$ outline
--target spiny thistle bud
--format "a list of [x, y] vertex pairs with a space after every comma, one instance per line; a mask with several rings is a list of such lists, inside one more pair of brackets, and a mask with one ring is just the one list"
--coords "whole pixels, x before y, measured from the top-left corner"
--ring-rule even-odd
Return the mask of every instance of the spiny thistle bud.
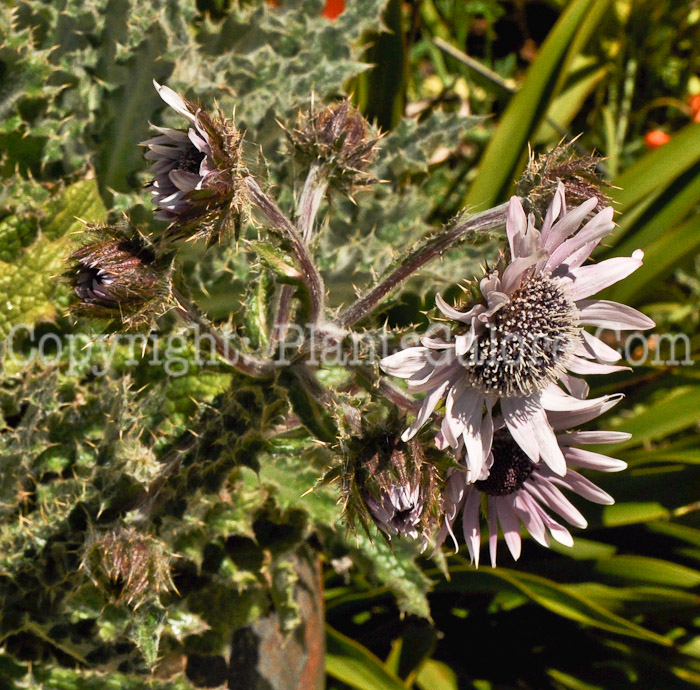
[[419, 441], [414, 439], [408, 442], [401, 441], [399, 431], [383, 428], [350, 439], [346, 448], [346, 459], [343, 475], [343, 489], [346, 517], [351, 524], [358, 521], [366, 530], [371, 519], [389, 540], [392, 535], [408, 536], [416, 539], [421, 534], [426, 541], [435, 521], [437, 503], [436, 478], [437, 473], [433, 464], [429, 462]]
[[345, 191], [349, 191], [356, 187], [372, 183], [374, 180], [366, 172], [374, 156], [378, 137], [373, 138], [369, 136], [369, 127], [365, 119], [346, 99], [316, 112], [311, 110], [305, 118], [301, 118], [299, 129], [286, 131], [290, 146], [298, 163], [305, 169], [315, 165], [323, 169], [330, 186]]
[[563, 183], [566, 193], [566, 199], [574, 207], [591, 198], [595, 198], [599, 201], [592, 213], [597, 212], [610, 205], [610, 198], [603, 190], [610, 187], [609, 183], [605, 182], [597, 171], [597, 167], [602, 159], [595, 155], [578, 156], [572, 149], [573, 143], [561, 143], [549, 152], [539, 155], [531, 152], [528, 165], [517, 185], [517, 195], [523, 198], [526, 212], [533, 212], [538, 222], [542, 221], [556, 191], [559, 180]]
[[118, 590], [116, 597], [118, 601], [137, 606], [150, 596], [173, 589], [173, 584], [170, 572], [170, 557], [166, 552], [163, 544], [152, 536], [141, 533], [132, 528], [121, 528], [102, 534], [92, 533], [88, 536], [81, 565], [96, 585], [109, 590], [116, 585]]
[[159, 259], [147, 238], [128, 226], [106, 226], [88, 225], [87, 229], [97, 240], [77, 249], [69, 258], [76, 266], [68, 274], [79, 302], [73, 305], [73, 311], [78, 314], [97, 318], [120, 319], [128, 326], [136, 327], [147, 323], [164, 312], [170, 295], [169, 262], [167, 258]]
[[224, 119], [220, 114], [214, 117], [173, 90], [154, 81], [154, 85], [162, 99], [173, 109], [188, 120], [191, 126], [186, 130], [153, 126], [159, 135], [141, 143], [149, 149], [144, 158], [152, 161], [150, 171], [154, 178], [149, 187], [153, 195], [153, 202], [158, 209], [155, 218], [171, 222], [167, 235], [173, 239], [203, 237], [216, 240], [229, 225], [238, 223], [243, 201], [241, 179], [244, 169], [241, 158], [243, 137], [231, 120]]

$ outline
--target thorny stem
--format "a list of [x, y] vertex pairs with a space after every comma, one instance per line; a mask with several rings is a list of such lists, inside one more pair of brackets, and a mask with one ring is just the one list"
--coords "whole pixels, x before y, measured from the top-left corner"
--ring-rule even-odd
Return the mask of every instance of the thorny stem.
[[409, 254], [394, 271], [362, 297], [340, 314], [339, 321], [340, 328], [349, 328], [373, 311], [382, 301], [387, 296], [403, 282], [426, 264], [459, 242], [473, 234], [501, 229], [505, 226], [508, 204], [508, 202], [470, 217], [439, 234]]
[[[316, 217], [327, 188], [327, 182], [322, 175], [320, 166], [314, 164], [309, 171], [298, 202], [298, 208], [297, 231], [307, 245], [312, 237]], [[275, 315], [274, 324], [272, 332], [271, 345], [284, 339], [289, 321], [292, 295], [295, 289], [289, 285], [284, 285], [281, 290]]]
[[179, 317], [189, 324], [198, 326], [212, 338], [217, 353], [225, 362], [239, 371], [254, 378], [266, 378], [272, 375], [274, 368], [274, 363], [270, 360], [264, 361], [240, 351], [231, 346], [198, 310], [198, 309], [177, 290], [173, 288], [173, 295], [177, 303], [176, 310]]
[[311, 308], [311, 319], [313, 323], [319, 323], [323, 320], [325, 293], [323, 281], [314, 263], [304, 239], [282, 212], [273, 200], [266, 195], [255, 180], [250, 176], [246, 176], [244, 180], [247, 188], [249, 198], [265, 217], [269, 223], [289, 240], [309, 293]]
[[420, 410], [421, 403], [410, 396], [388, 379], [384, 377], [378, 376], [372, 367], [358, 367], [358, 372], [360, 375], [360, 381], [364, 380], [367, 383], [360, 383], [371, 389], [377, 388], [384, 396], [388, 400], [402, 410], [415, 414]]

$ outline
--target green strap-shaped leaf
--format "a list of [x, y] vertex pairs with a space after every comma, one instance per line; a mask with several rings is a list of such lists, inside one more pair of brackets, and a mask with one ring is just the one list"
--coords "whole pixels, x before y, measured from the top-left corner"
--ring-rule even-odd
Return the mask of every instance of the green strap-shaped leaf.
[[326, 630], [327, 638], [326, 671], [332, 677], [357, 690], [407, 690], [407, 686], [396, 676], [390, 672], [382, 662], [367, 649], [352, 639], [327, 626]]
[[521, 88], [510, 102], [480, 162], [479, 173], [464, 200], [464, 206], [486, 208], [492, 206], [505, 195], [517, 173], [525, 154], [528, 141], [532, 140], [552, 100], [560, 92], [571, 61], [583, 48], [610, 5], [610, 0], [574, 0], [563, 13], [544, 43]]

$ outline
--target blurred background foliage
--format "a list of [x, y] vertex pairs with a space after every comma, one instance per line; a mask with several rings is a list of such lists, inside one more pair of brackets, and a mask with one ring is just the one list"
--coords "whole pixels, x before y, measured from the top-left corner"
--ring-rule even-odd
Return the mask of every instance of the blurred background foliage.
[[[541, 152], [575, 135], [578, 150], [600, 152], [618, 214], [618, 228], [598, 258], [645, 249], [645, 266], [608, 295], [640, 308], [658, 322], [646, 359], [641, 340], [629, 352], [641, 365], [592, 386], [593, 395], [621, 390], [628, 396], [602, 426], [632, 432], [632, 440], [606, 451], [629, 462], [629, 471], [597, 480], [618, 502], [586, 513], [591, 525], [571, 549], [527, 546], [517, 567], [471, 569], [462, 555], [419, 559], [413, 546], [345, 534], [333, 486], [309, 491], [334, 458], [298, 424], [279, 429], [291, 406], [283, 383], [261, 390], [220, 364], [193, 367], [191, 343], [180, 348], [187, 376], [172, 375], [120, 344], [108, 377], [95, 376], [100, 349], [87, 350], [77, 369], [57, 349], [52, 366], [5, 361], [0, 387], [0, 686], [4, 688], [145, 688], [241, 687], [228, 648], [238, 629], [272, 615], [281, 632], [292, 631], [305, 613], [299, 602], [299, 559], [322, 564], [327, 628], [327, 684], [332, 690], [681, 689], [700, 685], [700, 373], [700, 82], [700, 6], [697, 0], [277, 0], [154, 0], [1, 0], [0, 13], [0, 335], [5, 339], [17, 324], [36, 324], [38, 333], [94, 339], [97, 327], [66, 318], [67, 288], [58, 278], [81, 224], [126, 216], [146, 230], [163, 230], [151, 218], [141, 149], [149, 123], [172, 123], [150, 82], [154, 78], [236, 118], [246, 131], [249, 167], [264, 178], [288, 209], [299, 182], [285, 156], [283, 130], [310, 104], [349, 94], [384, 136], [373, 173], [382, 183], [350, 200], [335, 198], [323, 211], [326, 224], [317, 250], [333, 305], [345, 304], [408, 248], [464, 208], [482, 210], [509, 197], [527, 161], [527, 144]], [[263, 293], [251, 290], [250, 271], [261, 272], [252, 254], [225, 244], [210, 249], [191, 242], [180, 253], [180, 277], [211, 318], [247, 328]], [[492, 245], [453, 250], [393, 298], [374, 323], [402, 327], [421, 322], [436, 294], [477, 273]], [[148, 503], [145, 490], [164, 465], [173, 467], [156, 502]], [[29, 333], [20, 329], [11, 342], [23, 357], [33, 352]], [[674, 352], [666, 332], [686, 336]], [[125, 565], [122, 552], [142, 555]], [[176, 328], [166, 316], [160, 333]]]

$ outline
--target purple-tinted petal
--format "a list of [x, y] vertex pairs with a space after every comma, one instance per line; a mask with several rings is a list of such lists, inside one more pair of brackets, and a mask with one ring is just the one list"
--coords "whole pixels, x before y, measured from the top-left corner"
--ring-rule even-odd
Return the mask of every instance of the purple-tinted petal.
[[614, 431], [593, 430], [591, 431], [578, 431], [559, 435], [560, 442], [567, 445], [586, 444], [614, 444], [626, 441], [630, 439], [632, 435], [626, 432]]
[[384, 358], [380, 362], [380, 367], [388, 374], [402, 378], [407, 378], [423, 368], [426, 363], [426, 348], [422, 347], [412, 347], [400, 351]]
[[466, 323], [470, 323], [473, 318], [484, 310], [483, 305], [477, 305], [466, 312], [462, 312], [456, 309], [445, 301], [440, 294], [436, 294], [435, 303], [439, 310], [448, 318]]
[[565, 198], [565, 189], [563, 183], [559, 179], [556, 191], [548, 208], [544, 219], [541, 231], [541, 236], [543, 247], [547, 246], [549, 237], [553, 223], [558, 219], [562, 211], [566, 209]]
[[554, 249], [545, 265], [545, 270], [553, 271], [563, 263], [569, 264], [568, 258], [574, 256], [577, 262], [581, 257], [580, 252], [585, 246], [588, 255], [603, 237], [608, 236], [614, 227], [612, 207], [607, 207], [601, 211], [575, 235]]
[[179, 189], [184, 192], [189, 192], [195, 190], [201, 179], [198, 175], [182, 170], [174, 170], [169, 173], [169, 177], [173, 184]]
[[489, 538], [489, 549], [492, 568], [496, 568], [497, 545], [498, 535], [497, 514], [495, 504], [492, 497], [489, 497], [488, 504], [488, 516]]
[[568, 500], [564, 494], [549, 481], [534, 474], [525, 482], [528, 492], [571, 524], [579, 528], [583, 528], [587, 527], [587, 521], [577, 508]]
[[480, 527], [480, 512], [481, 494], [477, 489], [470, 488], [467, 492], [467, 496], [463, 512], [463, 530], [465, 539], [472, 563], [478, 568], [479, 562], [481, 540]]
[[582, 399], [586, 398], [590, 390], [588, 384], [582, 379], [570, 375], [566, 373], [560, 374], [560, 380], [569, 392], [572, 395], [577, 398]]
[[585, 423], [601, 415], [616, 405], [619, 401], [623, 399], [624, 395], [620, 394], [614, 394], [598, 398], [590, 409], [573, 412], [569, 411], [563, 412], [548, 412], [548, 418], [552, 427], [556, 430], [561, 430], [570, 429]]
[[537, 408], [542, 409], [538, 399], [512, 397], [501, 399], [501, 410], [505, 422], [513, 438], [532, 461], [538, 463], [540, 454], [537, 441], [530, 429], [530, 421], [533, 415], [537, 413]]
[[587, 356], [606, 362], [616, 362], [623, 358], [621, 354], [606, 344], [600, 339], [582, 329], [583, 341], [576, 349], [576, 354]]
[[589, 469], [606, 472], [615, 472], [624, 470], [627, 466], [627, 463], [621, 460], [587, 450], [572, 447], [566, 449], [565, 454], [568, 462], [571, 466], [585, 469]]
[[502, 281], [502, 289], [504, 293], [510, 293], [520, 286], [523, 277], [531, 267], [543, 258], [546, 257], [546, 253], [542, 251], [537, 251], [530, 255], [512, 260], [504, 271]]
[[511, 499], [513, 510], [525, 527], [528, 532], [537, 542], [546, 547], [549, 547], [549, 539], [543, 522], [536, 508], [531, 505], [535, 501], [524, 491], [519, 491], [507, 497]]
[[521, 554], [521, 539], [518, 519], [510, 503], [502, 498], [495, 496], [492, 502], [494, 506], [497, 506], [497, 516], [507, 545], [514, 560], [517, 561]]
[[582, 222], [597, 205], [597, 199], [591, 198], [582, 203], [581, 205], [567, 213], [556, 223], [552, 227], [550, 232], [548, 232], [546, 241], [543, 239], [543, 248], [551, 253], [571, 235], [575, 232]]
[[520, 253], [522, 240], [525, 236], [527, 227], [527, 219], [520, 200], [517, 196], [511, 196], [509, 203], [506, 224], [506, 229], [512, 260], [524, 255]]
[[573, 470], [569, 470], [564, 478], [553, 478], [550, 480], [568, 488], [584, 498], [594, 503], [605, 505], [611, 505], [615, 502], [612, 496], [598, 487], [592, 482]]
[[632, 369], [630, 367], [615, 365], [605, 364], [589, 361], [572, 355], [567, 361], [566, 368], [576, 374], [583, 375], [606, 374]]
[[632, 307], [607, 300], [582, 300], [576, 304], [580, 311], [580, 319], [582, 324], [617, 330], [646, 330], [655, 326], [654, 321]]
[[635, 252], [632, 257], [619, 257], [606, 260], [597, 264], [584, 266], [570, 270], [568, 274], [574, 281], [568, 286], [572, 297], [575, 301], [588, 297], [625, 278], [642, 266], [642, 257]]
[[415, 421], [411, 424], [409, 428], [405, 430], [401, 437], [404, 442], [410, 440], [426, 422], [443, 396], [449, 383], [445, 381], [423, 399], [422, 404]]
[[194, 123], [195, 118], [188, 108], [183, 98], [169, 87], [160, 85], [154, 80], [152, 81], [162, 100], [175, 110], [193, 123]]

